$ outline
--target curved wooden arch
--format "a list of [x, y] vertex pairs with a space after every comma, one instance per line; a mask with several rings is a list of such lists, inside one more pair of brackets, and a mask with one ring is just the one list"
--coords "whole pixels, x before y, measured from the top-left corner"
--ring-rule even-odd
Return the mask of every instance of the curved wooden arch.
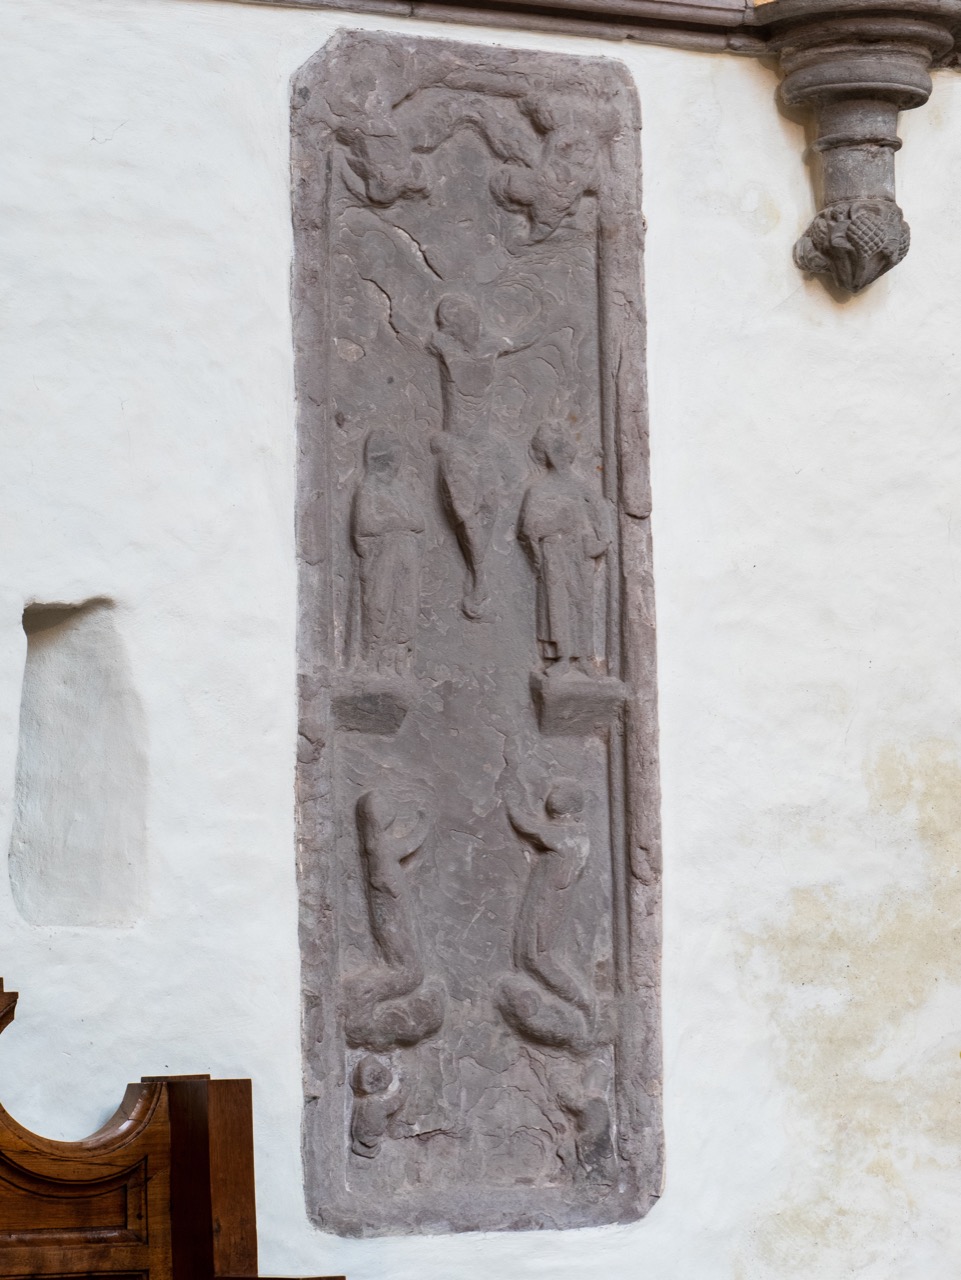
[[121, 1105], [98, 1130], [82, 1139], [70, 1141], [47, 1138], [28, 1129], [14, 1118], [0, 1102], [0, 1153], [10, 1150], [11, 1142], [23, 1144], [24, 1150], [34, 1149], [38, 1156], [70, 1160], [80, 1151], [104, 1154], [115, 1153], [135, 1140], [142, 1129], [151, 1122], [164, 1093], [161, 1081], [153, 1082], [127, 1085]]
[[[230, 1280], [252, 1280], [258, 1275], [252, 1127], [251, 1081], [191, 1077], [148, 1078], [127, 1088], [118, 1110], [94, 1133], [78, 1141], [53, 1140], [27, 1130], [0, 1105], [0, 1280]], [[4, 991], [0, 979], [0, 1032], [12, 1019], [18, 995]]]

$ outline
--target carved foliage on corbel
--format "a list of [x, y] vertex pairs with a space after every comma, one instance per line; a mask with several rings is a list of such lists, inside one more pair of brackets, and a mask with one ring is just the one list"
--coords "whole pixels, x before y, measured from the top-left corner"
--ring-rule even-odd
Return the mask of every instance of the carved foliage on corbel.
[[830, 278], [839, 289], [855, 294], [903, 260], [910, 246], [910, 230], [897, 203], [885, 200], [858, 200], [835, 203], [820, 211], [794, 246], [794, 256], [797, 266], [805, 272]]

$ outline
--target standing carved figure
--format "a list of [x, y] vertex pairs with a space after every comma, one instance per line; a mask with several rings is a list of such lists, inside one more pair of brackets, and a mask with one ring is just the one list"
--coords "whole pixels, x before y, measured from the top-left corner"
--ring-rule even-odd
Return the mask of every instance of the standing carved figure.
[[443, 431], [433, 439], [432, 449], [438, 456], [443, 499], [467, 566], [468, 575], [462, 603], [464, 615], [475, 619], [484, 616], [490, 600], [485, 561], [498, 512], [497, 483], [489, 447], [489, 420], [497, 359], [529, 348], [538, 337], [510, 339], [492, 334], [483, 324], [477, 303], [467, 295], [446, 294], [436, 304], [436, 326], [426, 349], [438, 358], [441, 372]]
[[612, 536], [608, 504], [601, 494], [574, 472], [575, 444], [558, 428], [542, 427], [532, 441], [532, 452], [544, 473], [527, 488], [520, 514], [519, 537], [528, 552], [537, 577], [537, 607], [536, 634], [549, 676], [559, 676], [575, 670], [588, 675], [593, 661], [594, 593], [595, 565], [611, 546]]
[[576, 887], [590, 856], [590, 837], [581, 820], [586, 796], [577, 781], [559, 780], [551, 787], [544, 804], [546, 821], [508, 805], [510, 825], [533, 852], [533, 862], [515, 928], [513, 955], [516, 970], [523, 971], [502, 981], [498, 994], [498, 1005], [506, 1021], [528, 1037], [545, 1044], [582, 1050], [592, 1043], [596, 1014], [595, 1001], [584, 978], [576, 973], [564, 957]]
[[445, 991], [436, 979], [427, 980], [404, 863], [424, 845], [430, 821], [422, 810], [406, 828], [392, 796], [370, 791], [361, 796], [357, 804], [357, 826], [364, 869], [371, 930], [384, 964], [352, 976], [345, 984], [345, 1025], [348, 1042], [380, 1052], [399, 1045], [413, 1045], [437, 1031], [443, 1023]]
[[386, 432], [372, 431], [365, 442], [364, 474], [354, 494], [351, 525], [352, 542], [358, 561], [361, 648], [364, 661], [381, 675], [410, 676], [419, 613], [420, 541], [425, 527], [423, 499], [403, 474], [403, 446], [398, 438]]

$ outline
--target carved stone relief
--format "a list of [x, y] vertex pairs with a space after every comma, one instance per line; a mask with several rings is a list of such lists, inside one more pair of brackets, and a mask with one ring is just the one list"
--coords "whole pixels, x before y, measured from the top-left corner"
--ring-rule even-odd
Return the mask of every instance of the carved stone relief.
[[306, 1096], [304, 1140], [307, 1207], [316, 1224], [348, 1234], [575, 1226], [636, 1219], [660, 1194], [659, 857], [656, 713], [642, 303], [637, 102], [625, 71], [615, 62], [355, 32], [340, 34], [298, 74], [293, 95], [295, 318], [299, 412], [300, 700], [298, 827]]

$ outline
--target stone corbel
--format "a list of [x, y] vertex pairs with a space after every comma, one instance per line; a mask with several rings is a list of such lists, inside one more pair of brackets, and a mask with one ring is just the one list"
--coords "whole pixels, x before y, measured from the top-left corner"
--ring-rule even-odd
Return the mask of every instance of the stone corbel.
[[815, 137], [811, 148], [819, 211], [794, 247], [795, 262], [803, 271], [818, 275], [845, 293], [856, 294], [905, 258], [911, 237], [895, 195], [895, 154], [902, 144], [897, 133], [899, 111], [925, 104], [932, 89], [930, 70], [954, 48], [953, 35], [939, 18], [907, 9], [859, 12], [851, 7], [827, 7], [776, 0], [766, 7], [772, 18], [779, 12], [770, 34], [770, 47], [777, 52], [782, 74], [781, 95], [784, 105], [812, 113]]

